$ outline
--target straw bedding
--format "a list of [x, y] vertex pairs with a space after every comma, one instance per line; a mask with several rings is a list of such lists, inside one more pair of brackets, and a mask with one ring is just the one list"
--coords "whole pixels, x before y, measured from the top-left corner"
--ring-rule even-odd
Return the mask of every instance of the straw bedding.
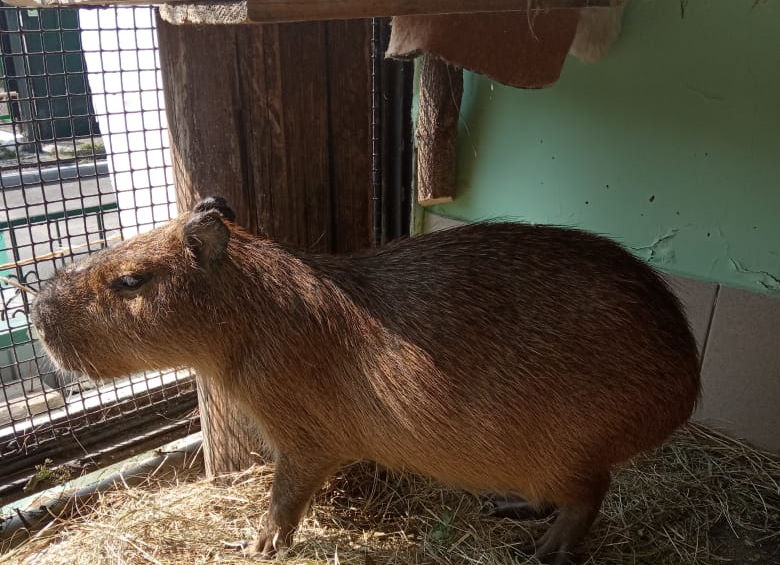
[[[583, 550], [585, 564], [626, 565], [755, 563], [765, 565], [780, 563], [780, 457], [753, 448], [702, 427], [692, 425], [678, 432], [667, 444], [618, 470], [601, 514]], [[547, 525], [547, 521], [520, 522], [489, 517], [484, 511], [484, 498], [449, 489], [425, 478], [389, 473], [367, 464], [353, 466], [334, 478], [317, 497], [296, 538], [296, 543], [281, 561], [287, 565], [340, 564], [484, 564], [535, 563], [526, 553]], [[225, 542], [251, 537], [267, 506], [273, 468], [259, 466], [217, 480], [180, 476], [106, 494], [72, 516], [59, 520], [15, 551], [0, 558], [0, 563], [75, 565], [135, 564], [182, 565], [256, 563], [225, 547]]]

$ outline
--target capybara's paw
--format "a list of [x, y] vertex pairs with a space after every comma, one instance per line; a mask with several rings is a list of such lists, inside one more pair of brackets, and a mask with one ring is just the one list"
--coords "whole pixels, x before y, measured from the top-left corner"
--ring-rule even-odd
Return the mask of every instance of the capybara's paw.
[[283, 549], [279, 547], [274, 548], [273, 540], [271, 536], [264, 533], [257, 535], [253, 540], [240, 540], [224, 543], [225, 549], [240, 550], [245, 557], [255, 560], [262, 561], [274, 560], [280, 553], [283, 553]]
[[577, 556], [571, 553], [560, 551], [562, 552], [554, 552], [542, 555], [537, 552], [535, 556], [540, 562], [546, 565], [576, 565], [580, 562], [577, 557]]
[[258, 534], [251, 543], [244, 548], [244, 555], [256, 560], [272, 560], [276, 558], [282, 558], [286, 552], [287, 547], [279, 533], [266, 531]]

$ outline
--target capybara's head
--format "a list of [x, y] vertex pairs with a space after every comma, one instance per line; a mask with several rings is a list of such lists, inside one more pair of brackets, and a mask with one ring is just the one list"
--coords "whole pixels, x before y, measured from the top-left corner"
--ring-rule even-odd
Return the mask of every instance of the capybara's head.
[[234, 215], [222, 198], [209, 198], [199, 203], [191, 213], [184, 214], [163, 226], [139, 235], [60, 270], [38, 295], [32, 307], [32, 321], [53, 361], [62, 369], [81, 373], [99, 381], [116, 378], [142, 371], [190, 365], [186, 352], [208, 347], [208, 343], [198, 344], [195, 340], [204, 341], [205, 332], [191, 332], [190, 328], [208, 318], [209, 298], [215, 288], [214, 275], [225, 258]]

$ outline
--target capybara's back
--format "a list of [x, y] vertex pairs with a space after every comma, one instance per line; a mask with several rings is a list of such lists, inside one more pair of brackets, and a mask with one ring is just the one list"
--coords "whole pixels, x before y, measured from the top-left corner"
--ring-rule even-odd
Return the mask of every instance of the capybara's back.
[[522, 496], [535, 506], [557, 506], [559, 516], [537, 545], [537, 556], [551, 563], [565, 563], [594, 520], [609, 483], [611, 466], [661, 442], [690, 416], [699, 393], [698, 350], [677, 299], [653, 270], [611, 240], [578, 230], [510, 223], [477, 224], [413, 238], [354, 256], [312, 255], [287, 249], [263, 237], [252, 236], [232, 223], [233, 213], [219, 198], [205, 200], [190, 214], [90, 258], [79, 267], [63, 270], [35, 301], [33, 317], [50, 353], [62, 366], [102, 378], [115, 378], [134, 371], [190, 365], [205, 379], [213, 379], [257, 425], [277, 458], [269, 515], [253, 549], [267, 557], [288, 544], [310, 498], [327, 476], [344, 463], [367, 458], [394, 469], [410, 469], [474, 491]]

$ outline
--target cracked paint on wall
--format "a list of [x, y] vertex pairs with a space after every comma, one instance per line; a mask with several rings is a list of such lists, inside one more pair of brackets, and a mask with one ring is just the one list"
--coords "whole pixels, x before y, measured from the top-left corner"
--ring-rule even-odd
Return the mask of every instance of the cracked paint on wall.
[[768, 291], [775, 292], [780, 292], [780, 277], [766, 271], [754, 270], [747, 267], [737, 260], [730, 257], [731, 267], [738, 273], [745, 275], [762, 287]]
[[674, 263], [676, 258], [672, 241], [678, 232], [678, 228], [674, 228], [662, 235], [657, 237], [653, 242], [648, 245], [636, 247], [631, 247], [632, 250], [639, 253], [644, 259], [650, 262], [656, 262], [666, 264]]
[[616, 239], [659, 268], [672, 273], [721, 282], [780, 297], [780, 72], [779, 3], [704, 0], [690, 4], [682, 20], [675, 3], [631, 3], [627, 8], [623, 35], [608, 58], [588, 67], [569, 56], [558, 84], [544, 90], [522, 90], [505, 87], [478, 75], [466, 73], [459, 137], [459, 176], [455, 202], [433, 207], [435, 213], [465, 220], [499, 218], [578, 226]]

